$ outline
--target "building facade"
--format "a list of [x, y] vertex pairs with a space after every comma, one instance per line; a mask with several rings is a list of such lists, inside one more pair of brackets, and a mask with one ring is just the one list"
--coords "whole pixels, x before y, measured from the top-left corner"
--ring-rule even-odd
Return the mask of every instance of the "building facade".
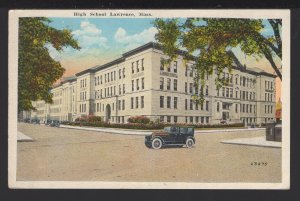
[[[229, 123], [243, 122], [247, 124], [256, 123], [264, 123], [270, 120], [275, 120], [275, 76], [256, 68], [247, 68], [240, 65], [233, 66], [231, 72], [223, 71], [223, 76], [229, 79], [229, 83], [217, 91], [215, 83], [216, 71], [204, 79], [205, 87], [194, 86], [193, 78], [195, 75], [192, 62], [185, 64], [182, 56], [185, 52], [178, 51], [178, 58], [165, 67], [161, 66], [161, 59], [166, 57], [156, 43], [148, 43], [131, 51], [124, 53], [122, 57], [104, 65], [94, 67], [77, 73], [75, 77], [65, 80], [58, 86], [52, 89], [53, 97], [53, 104], [49, 105], [40, 100], [33, 104], [38, 109], [30, 115], [41, 120], [52, 119], [72, 121], [79, 117], [90, 115], [101, 116], [106, 121], [113, 123], [126, 123], [129, 117], [140, 115], [146, 116], [155, 121], [174, 123], [189, 123], [218, 124], [225, 121]], [[199, 93], [203, 91], [205, 100], [202, 105], [194, 103], [191, 95]]]

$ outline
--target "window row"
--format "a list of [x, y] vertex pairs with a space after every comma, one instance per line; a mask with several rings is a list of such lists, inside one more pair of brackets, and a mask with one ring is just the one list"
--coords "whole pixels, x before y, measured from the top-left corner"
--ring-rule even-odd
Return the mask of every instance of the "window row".
[[[223, 87], [221, 88], [222, 93], [222, 97], [228, 97], [233, 98], [233, 88]], [[217, 96], [220, 96], [220, 89], [218, 90], [217, 91]], [[237, 99], [237, 95], [238, 95], [236, 90], [236, 97]]]
[[131, 65], [132, 69], [132, 74], [140, 72], [141, 71], [139, 70], [144, 71], [144, 59], [140, 59], [142, 60], [138, 60], [134, 62], [132, 62], [132, 67]]
[[241, 104], [240, 107], [240, 112], [243, 113], [256, 113], [256, 105], [248, 104]]
[[[208, 124], [209, 122], [209, 117], [202, 117], [204, 116], [200, 117], [196, 116], [196, 117], [191, 116], [189, 117], [185, 117], [185, 123], [198, 123], [204, 124], [204, 123]], [[189, 119], [189, 122], [188, 121]]]
[[273, 90], [273, 82], [271, 81], [267, 81], [266, 79], [265, 84], [265, 89], [269, 90]]
[[[141, 97], [131, 97], [131, 109], [137, 108], [141, 107], [139, 108], [144, 108], [144, 96], [139, 96]], [[139, 99], [140, 101], [140, 107], [139, 104]]]
[[[160, 96], [160, 108], [164, 108], [165, 102], [165, 98], [164, 96]], [[174, 97], [173, 100], [173, 107], [172, 107], [173, 109], [177, 109], [178, 101], [178, 97]], [[166, 101], [167, 101], [166, 108], [171, 108], [171, 100], [171, 96], [167, 96]]]
[[244, 91], [240, 91], [240, 96], [241, 100], [255, 100], [256, 96], [255, 92]]
[[82, 91], [84, 92], [80, 92], [80, 100], [86, 100], [86, 91]]
[[[167, 67], [166, 71], [167, 69], [167, 72], [172, 72], [177, 73], [178, 63], [177, 61], [174, 61], [172, 62], [166, 66]], [[160, 69], [162, 71], [166, 70], [165, 69], [165, 67], [161, 62]]]
[[[199, 104], [197, 103], [193, 103], [195, 102], [191, 99], [188, 101], [188, 99], [185, 99], [185, 110], [188, 110], [188, 103], [189, 101], [189, 110], [195, 110], [199, 110]], [[209, 101], [205, 101], [201, 104], [200, 105], [200, 109], [203, 110], [204, 110], [204, 102], [205, 104], [205, 110], [208, 111], [209, 111]], [[194, 108], [195, 105], [195, 109]]]
[[[142, 90], [145, 88], [145, 83], [144, 78], [139, 78], [141, 79], [132, 80], [132, 92], [136, 90], [137, 91], [141, 89]], [[140, 83], [141, 81], [141, 84]], [[141, 88], [140, 87], [141, 85]]]
[[269, 105], [265, 105], [265, 114], [272, 114], [273, 112], [273, 106]]
[[256, 79], [249, 78], [247, 77], [241, 76], [240, 79], [240, 85], [246, 87], [251, 87], [249, 88], [255, 87]]
[[[200, 88], [200, 92], [199, 90], [199, 86], [196, 85], [195, 87], [194, 83], [190, 83], [189, 82], [189, 86], [188, 84], [186, 81], [185, 83], [185, 93], [188, 93], [189, 91], [189, 94], [202, 94], [203, 92], [203, 87], [201, 84]], [[209, 94], [209, 87], [207, 84], [205, 87], [205, 91], [204, 95], [208, 96]], [[188, 89], [188, 85], [189, 87]]]
[[273, 94], [271, 93], [265, 93], [265, 101], [272, 102], [273, 100]]
[[86, 112], [86, 104], [79, 104], [79, 112], [81, 113]]
[[[166, 90], [171, 90], [171, 80], [170, 78], [166, 78]], [[160, 79], [160, 90], [164, 90], [165, 83], [164, 82], [165, 79], [162, 77]], [[173, 79], [173, 90], [176, 91], [177, 91], [177, 79]]]
[[[95, 99], [99, 99], [107, 97], [115, 96], [116, 94], [116, 86], [110, 86], [112, 87], [107, 87], [103, 89], [98, 89], [100, 90], [95, 91]], [[119, 95], [123, 94], [122, 93], [122, 91], [124, 95], [125, 93], [125, 84], [121, 85], [119, 85]], [[103, 96], [103, 92], [104, 90], [104, 94]], [[124, 87], [121, 87], [122, 86]]]
[[86, 79], [82, 79], [81, 81], [80, 79], [80, 88], [83, 88], [87, 86], [86, 81]]

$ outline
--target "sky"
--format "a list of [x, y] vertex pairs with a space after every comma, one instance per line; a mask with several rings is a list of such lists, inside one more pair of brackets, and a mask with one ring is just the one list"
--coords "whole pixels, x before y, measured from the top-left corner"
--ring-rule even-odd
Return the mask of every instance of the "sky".
[[[72, 33], [74, 38], [78, 40], [79, 45], [81, 46], [81, 50], [75, 50], [69, 47], [65, 48], [63, 52], [58, 52], [50, 45], [47, 46], [52, 57], [61, 63], [62, 67], [66, 69], [64, 77], [71, 76], [85, 69], [104, 64], [122, 56], [123, 53], [149, 42], [155, 41], [154, 37], [157, 32], [156, 28], [153, 25], [154, 18], [84, 18], [50, 18], [52, 22], [49, 25], [57, 29], [61, 29], [68, 28]], [[246, 57], [238, 48], [233, 50], [242, 64], [246, 64], [246, 66], [260, 68], [270, 73], [274, 73], [274, 71], [267, 60], [263, 58], [258, 60], [252, 57]], [[273, 34], [272, 29], [269, 24], [264, 22], [265, 26], [261, 33], [267, 36]], [[280, 96], [281, 83], [279, 79], [275, 81], [277, 86], [276, 101]], [[280, 59], [275, 62], [280, 64]]]

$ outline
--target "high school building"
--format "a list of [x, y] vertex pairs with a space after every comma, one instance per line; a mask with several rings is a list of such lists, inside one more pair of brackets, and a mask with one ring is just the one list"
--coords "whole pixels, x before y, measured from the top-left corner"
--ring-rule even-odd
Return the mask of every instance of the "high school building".
[[[235, 65], [230, 73], [225, 71], [222, 75], [229, 79], [229, 84], [217, 90], [214, 81], [216, 77], [216, 72], [205, 78], [205, 87], [194, 86], [193, 81], [194, 74], [192, 62], [185, 65], [182, 56], [183, 52], [178, 51], [178, 58], [166, 67], [161, 67], [161, 58], [166, 57], [157, 44], [151, 42], [125, 53], [119, 58], [109, 63], [91, 68], [78, 73], [73, 77], [67, 79], [52, 89], [53, 97], [53, 105], [46, 104], [42, 101], [37, 101], [33, 103], [37, 110], [31, 113], [31, 118], [37, 118], [41, 120], [52, 119], [71, 121], [79, 117], [91, 114], [102, 117], [106, 121], [113, 123], [126, 123], [128, 118], [132, 116], [143, 115], [148, 117], [154, 121], [158, 121], [174, 123], [190, 123], [217, 124], [225, 120], [227, 122], [264, 123], [275, 118], [275, 76], [256, 68], [250, 68], [240, 65]], [[194, 103], [190, 95], [199, 93], [203, 89], [205, 100], [202, 105]]]

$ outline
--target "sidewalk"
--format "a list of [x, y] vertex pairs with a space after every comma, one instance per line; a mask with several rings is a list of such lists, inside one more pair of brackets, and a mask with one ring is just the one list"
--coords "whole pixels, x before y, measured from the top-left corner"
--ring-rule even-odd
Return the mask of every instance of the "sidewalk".
[[267, 141], [265, 136], [263, 136], [261, 137], [243, 138], [234, 139], [230, 140], [227, 140], [221, 141], [221, 143], [228, 144], [244, 145], [253, 146], [269, 147], [274, 148], [280, 148], [282, 147], [282, 143], [280, 142], [271, 141]]
[[[125, 129], [113, 128], [108, 128], [84, 127], [74, 126], [64, 125], [60, 125], [61, 128], [75, 129], [80, 130], [94, 131], [101, 132], [105, 132], [118, 134], [131, 135], [148, 135], [152, 133], [154, 131], [142, 130]], [[250, 131], [263, 130], [266, 128], [244, 128], [242, 129], [229, 129], [203, 130], [195, 130], [195, 134], [218, 133], [227, 132], [246, 131]]]
[[21, 132], [19, 131], [18, 130], [17, 137], [17, 141], [20, 142], [29, 142], [27, 141], [31, 142], [29, 141], [35, 141], [33, 139], [28, 136], [27, 136]]

